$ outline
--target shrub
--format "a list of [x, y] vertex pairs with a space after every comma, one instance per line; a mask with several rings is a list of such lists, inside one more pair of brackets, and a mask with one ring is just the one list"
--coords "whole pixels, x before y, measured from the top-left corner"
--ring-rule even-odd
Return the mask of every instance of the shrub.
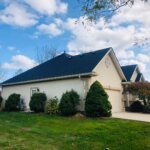
[[48, 114], [57, 114], [58, 112], [58, 99], [59, 98], [56, 97], [52, 98], [46, 102], [45, 109], [45, 113]]
[[146, 105], [148, 106], [144, 106], [144, 111], [142, 112], [150, 114], [150, 105]]
[[88, 117], [107, 117], [111, 116], [111, 109], [112, 107], [109, 101], [108, 100], [108, 96], [101, 84], [97, 81], [95, 81], [91, 86], [88, 93], [87, 94], [86, 100], [85, 103], [85, 112]]
[[133, 112], [143, 112], [144, 108], [144, 107], [141, 103], [140, 101], [136, 101], [132, 103], [130, 107], [130, 111]]
[[5, 110], [8, 111], [20, 111], [21, 109], [20, 100], [21, 102], [20, 95], [21, 94], [12, 93], [14, 94], [11, 94], [8, 98], [5, 103]]
[[31, 97], [31, 99], [29, 105], [31, 110], [35, 112], [44, 112], [44, 109], [47, 98], [45, 93], [34, 93]]
[[2, 104], [3, 99], [0, 95], [0, 109]]
[[73, 90], [69, 91], [68, 93], [68, 91], [62, 95], [62, 97], [60, 101], [59, 108], [61, 114], [65, 116], [69, 116], [74, 115], [77, 111], [77, 106], [79, 103], [80, 99], [78, 93]]

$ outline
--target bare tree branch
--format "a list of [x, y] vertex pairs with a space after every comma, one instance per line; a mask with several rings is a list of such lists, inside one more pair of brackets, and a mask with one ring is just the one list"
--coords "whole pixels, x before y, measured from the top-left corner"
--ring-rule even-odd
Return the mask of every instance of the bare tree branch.
[[19, 69], [15, 72], [14, 76], [16, 76], [22, 73], [23, 71], [21, 68]]
[[50, 59], [55, 57], [57, 54], [57, 49], [53, 48], [49, 47], [51, 46], [46, 45], [45, 46], [39, 47], [36, 48], [37, 56], [36, 54], [36, 59], [38, 63], [42, 63]]
[[145, 37], [139, 37], [141, 38], [137, 37], [136, 37], [133, 45], [136, 46], [140, 47], [147, 48], [150, 46], [150, 36], [148, 37], [149, 36]]

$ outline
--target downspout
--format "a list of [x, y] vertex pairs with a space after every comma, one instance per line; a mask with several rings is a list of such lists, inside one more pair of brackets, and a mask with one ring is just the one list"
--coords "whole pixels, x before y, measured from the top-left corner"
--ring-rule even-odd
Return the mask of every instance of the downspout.
[[83, 85], [83, 94], [81, 98], [80, 109], [80, 111], [84, 111], [85, 107], [85, 100], [87, 92], [86, 89], [86, 81], [83, 79], [82, 78], [79, 74], [79, 79], [82, 81]]

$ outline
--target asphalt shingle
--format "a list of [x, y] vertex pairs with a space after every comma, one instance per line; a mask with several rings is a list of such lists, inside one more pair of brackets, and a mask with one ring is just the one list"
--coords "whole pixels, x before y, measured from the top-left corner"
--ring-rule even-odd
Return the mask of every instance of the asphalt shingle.
[[72, 56], [65, 53], [62, 54], [37, 66], [21, 74], [14, 77], [3, 82], [2, 85], [9, 84], [11, 84], [35, 80], [38, 80], [50, 78], [59, 77], [71, 75], [86, 73], [91, 73], [94, 68], [101, 60], [106, 54], [110, 49], [111, 48], [107, 48], [105, 49], [104, 49], [87, 53], [85, 53], [80, 55]]
[[125, 66], [122, 66], [121, 68], [128, 82], [129, 81], [130, 81], [131, 78], [135, 69], [137, 66], [138, 65], [129, 65]]

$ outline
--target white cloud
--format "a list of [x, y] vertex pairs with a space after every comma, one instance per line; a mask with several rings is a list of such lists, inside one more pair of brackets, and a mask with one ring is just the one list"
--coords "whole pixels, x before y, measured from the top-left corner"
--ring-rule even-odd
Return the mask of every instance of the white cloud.
[[[84, 21], [82, 17], [78, 18], [69, 18], [64, 22], [63, 23], [63, 27], [61, 28], [64, 28], [71, 33], [71, 37], [67, 45], [70, 53], [78, 53], [82, 51], [84, 52], [93, 50], [100, 49], [107, 47], [112, 47], [115, 51], [117, 56], [122, 64], [137, 64], [140, 66], [141, 70], [146, 72], [150, 71], [148, 67], [150, 62], [149, 56], [144, 55], [145, 51], [149, 52], [150, 51], [150, 47], [146, 45], [147, 46], [141, 46], [140, 48], [136, 48], [134, 44], [135, 40], [135, 38], [141, 39], [148, 38], [150, 39], [150, 19], [149, 14], [150, 6], [150, 2], [146, 3], [144, 3], [140, 1], [136, 1], [132, 8], [128, 7], [123, 7], [121, 8], [119, 13], [115, 14], [109, 21], [105, 23], [104, 19], [100, 18], [97, 23], [98, 24], [86, 24], [84, 27], [82, 23]], [[74, 22], [78, 22], [77, 24]], [[139, 55], [137, 54], [140, 53]]]
[[122, 60], [120, 61], [121, 65], [129, 65], [138, 64], [138, 65], [140, 69], [142, 73], [143, 71], [143, 73], [147, 71], [146, 69], [147, 65], [144, 63], [134, 59], [129, 59], [131, 60]]
[[11, 58], [11, 62], [7, 62], [2, 64], [2, 68], [10, 70], [14, 70], [18, 69], [22, 68], [20, 69], [26, 70], [31, 68], [37, 65], [36, 61], [32, 59], [29, 58], [29, 57], [22, 55], [16, 55]]
[[130, 50], [118, 50], [117, 53], [118, 58], [123, 59], [130, 59], [135, 57], [135, 55], [134, 51]]
[[99, 20], [97, 24], [90, 25], [85, 27], [80, 22], [82, 22], [82, 17], [80, 17], [79, 22], [79, 23], [75, 24], [75, 21], [76, 19], [69, 18], [66, 23], [64, 23], [65, 28], [71, 32], [72, 33], [72, 37], [68, 44], [68, 49], [71, 51], [87, 51], [99, 49], [107, 47], [113, 47], [117, 54], [120, 58], [129, 57], [134, 57], [134, 53], [132, 50], [128, 50], [127, 54], [125, 54], [127, 49], [128, 49], [133, 46], [134, 35], [136, 31], [134, 26], [131, 25], [125, 28], [121, 26], [119, 26], [115, 28], [111, 28], [103, 25], [103, 19]]
[[22, 5], [18, 3], [12, 2], [14, 3], [9, 3], [6, 7], [6, 8], [0, 11], [0, 22], [11, 25], [23, 27], [28, 27], [36, 24], [37, 22], [37, 16], [27, 11], [27, 9]]
[[[1, 0], [1, 4], [5, 7], [0, 9], [0, 23], [4, 23], [10, 25], [23, 27], [27, 27], [32, 26], [38, 23], [38, 19], [45, 18], [43, 17], [51, 16], [57, 14], [63, 14], [67, 12], [68, 4], [59, 0], [25, 0], [21, 1], [17, 0]], [[39, 16], [40, 13], [40, 18]]]
[[122, 7], [122, 8], [117, 15], [115, 15], [112, 19], [112, 23], [113, 21], [114, 25], [116, 25], [129, 22], [130, 23], [135, 23], [136, 21], [136, 25], [138, 23], [141, 23], [145, 25], [146, 26], [150, 25], [150, 18], [148, 17], [149, 15], [150, 5], [150, 1], [149, 1], [146, 3], [145, 3], [140, 0], [136, 0], [134, 6], [130, 8], [131, 7]]
[[67, 7], [68, 7], [67, 3], [65, 3], [60, 0], [23, 0], [34, 9], [40, 13], [42, 14], [51, 16], [55, 14], [66, 13], [67, 11]]
[[50, 24], [46, 25], [48, 24], [42, 24], [37, 27], [38, 31], [42, 34], [46, 34], [52, 36], [57, 36], [61, 34], [62, 34], [62, 32], [56, 24], [52, 23]]
[[137, 59], [142, 62], [146, 63], [150, 62], [150, 56], [143, 54], [138, 54]]
[[9, 46], [6, 48], [10, 51], [13, 51], [17, 49], [13, 46]]

